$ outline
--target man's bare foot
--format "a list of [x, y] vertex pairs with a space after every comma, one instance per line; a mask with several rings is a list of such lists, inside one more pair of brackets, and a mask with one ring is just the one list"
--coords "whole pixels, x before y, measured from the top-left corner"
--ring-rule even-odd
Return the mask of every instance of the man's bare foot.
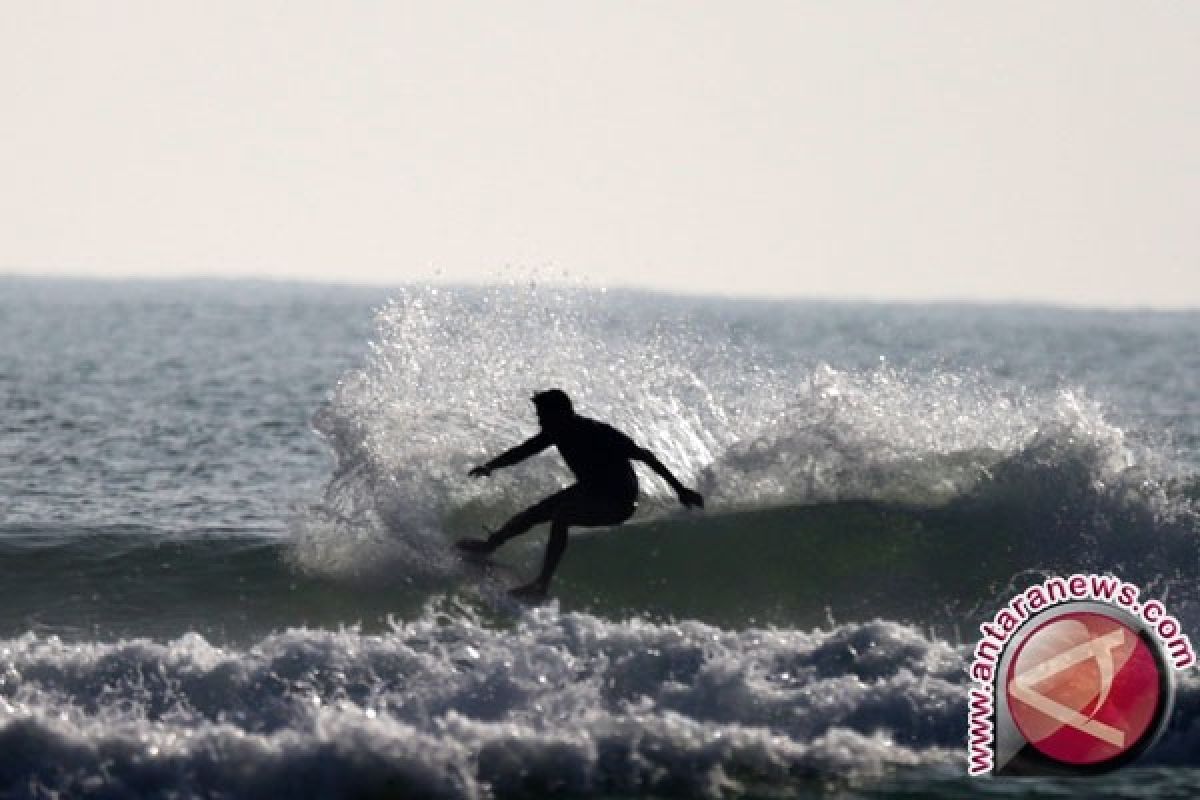
[[510, 590], [509, 594], [513, 597], [524, 602], [539, 603], [545, 600], [548, 592], [548, 585], [540, 581], [533, 582]]

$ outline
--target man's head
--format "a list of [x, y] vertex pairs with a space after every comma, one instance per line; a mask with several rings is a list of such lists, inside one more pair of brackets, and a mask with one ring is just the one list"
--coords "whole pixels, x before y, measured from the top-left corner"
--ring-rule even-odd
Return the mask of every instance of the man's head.
[[539, 423], [543, 429], [552, 430], [571, 418], [575, 413], [570, 399], [566, 393], [560, 389], [555, 388], [533, 394], [532, 401], [536, 407]]

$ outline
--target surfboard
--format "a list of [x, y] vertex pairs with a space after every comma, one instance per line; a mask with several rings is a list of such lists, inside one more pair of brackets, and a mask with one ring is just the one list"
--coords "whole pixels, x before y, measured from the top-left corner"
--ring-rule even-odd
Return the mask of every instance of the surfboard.
[[533, 569], [515, 565], [495, 555], [474, 554], [455, 550], [463, 570], [463, 584], [470, 587], [470, 592], [487, 611], [507, 616], [518, 614], [524, 609], [540, 602], [516, 597], [510, 594], [511, 590], [528, 582], [533, 573]]
[[478, 581], [491, 583], [504, 582], [519, 585], [513, 581], [520, 581], [518, 570], [514, 566], [496, 558], [491, 555], [477, 555], [459, 552], [458, 554], [459, 560], [465, 570]]

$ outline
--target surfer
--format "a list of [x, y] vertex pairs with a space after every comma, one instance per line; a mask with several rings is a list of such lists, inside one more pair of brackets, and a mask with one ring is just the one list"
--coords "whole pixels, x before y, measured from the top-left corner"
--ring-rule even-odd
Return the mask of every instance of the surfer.
[[509, 540], [544, 522], [552, 522], [541, 573], [535, 581], [512, 590], [513, 595], [523, 599], [540, 600], [546, 595], [552, 577], [566, 547], [568, 528], [573, 525], [587, 527], [619, 525], [628, 519], [637, 508], [638, 483], [631, 461], [642, 461], [669, 483], [685, 507], [704, 507], [700, 493], [686, 487], [647, 449], [639, 447], [625, 434], [605, 423], [577, 414], [567, 394], [558, 388], [536, 393], [532, 398], [541, 429], [535, 436], [469, 472], [470, 477], [486, 477], [494, 470], [516, 464], [555, 445], [578, 481], [520, 512], [486, 538], [461, 540], [456, 544], [464, 552], [487, 555]]

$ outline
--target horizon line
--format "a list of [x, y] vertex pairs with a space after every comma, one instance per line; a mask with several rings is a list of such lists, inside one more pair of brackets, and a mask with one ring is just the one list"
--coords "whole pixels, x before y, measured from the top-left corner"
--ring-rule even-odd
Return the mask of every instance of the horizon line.
[[795, 303], [897, 306], [962, 306], [1056, 310], [1072, 312], [1145, 313], [1181, 314], [1200, 313], [1200, 305], [1110, 305], [1024, 298], [981, 298], [968, 296], [896, 297], [865, 295], [837, 295], [747, 292], [715, 292], [626, 284], [599, 284], [568, 274], [564, 281], [561, 274], [541, 278], [535, 272], [506, 280], [502, 277], [480, 281], [454, 280], [426, 277], [404, 282], [265, 275], [237, 276], [203, 273], [172, 275], [97, 275], [77, 273], [37, 273], [14, 271], [0, 271], [0, 280], [39, 282], [122, 284], [267, 284], [385, 291], [418, 287], [457, 289], [511, 288], [531, 284], [539, 288], [582, 291], [638, 293], [671, 297], [758, 303]]

